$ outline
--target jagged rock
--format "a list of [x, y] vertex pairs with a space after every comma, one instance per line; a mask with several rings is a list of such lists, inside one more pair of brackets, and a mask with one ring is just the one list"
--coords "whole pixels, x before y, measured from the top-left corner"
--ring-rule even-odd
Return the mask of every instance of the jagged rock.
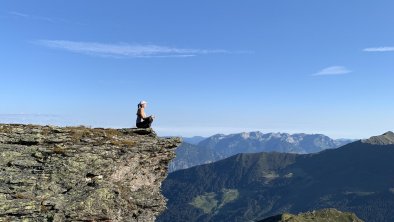
[[388, 132], [387, 132], [382, 135], [378, 136], [374, 136], [368, 139], [364, 140], [362, 140], [363, 143], [367, 143], [377, 145], [390, 145], [394, 144], [394, 133], [390, 131]]
[[180, 138], [158, 138], [152, 129], [112, 129], [77, 127], [64, 127], [10, 124], [0, 124], [0, 221], [153, 221], [165, 208], [166, 201], [160, 191], [161, 182], [167, 176], [168, 162], [175, 157], [174, 149], [182, 142]]
[[295, 215], [287, 213], [286, 213], [268, 218], [260, 221], [261, 222], [363, 222], [363, 220], [359, 219], [354, 213], [344, 212], [342, 212], [332, 208], [328, 209], [324, 209], [316, 211], [306, 212], [308, 213], [302, 213]]

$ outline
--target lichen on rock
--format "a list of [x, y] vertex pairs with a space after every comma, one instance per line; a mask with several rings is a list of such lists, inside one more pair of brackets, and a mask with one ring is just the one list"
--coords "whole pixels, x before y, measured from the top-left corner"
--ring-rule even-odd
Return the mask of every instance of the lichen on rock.
[[165, 208], [166, 201], [160, 191], [161, 183], [167, 175], [168, 162], [175, 157], [175, 148], [182, 142], [180, 138], [158, 138], [152, 129], [112, 129], [80, 127], [64, 127], [12, 124], [0, 124], [0, 221], [153, 221]]

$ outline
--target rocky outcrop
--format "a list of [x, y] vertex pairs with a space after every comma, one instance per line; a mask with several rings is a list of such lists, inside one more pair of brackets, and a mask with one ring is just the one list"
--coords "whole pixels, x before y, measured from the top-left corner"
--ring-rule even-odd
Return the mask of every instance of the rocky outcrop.
[[159, 138], [151, 129], [112, 129], [77, 127], [65, 127], [7, 124], [0, 124], [0, 221], [153, 221], [165, 208], [166, 201], [160, 191], [161, 182], [167, 175], [168, 162], [175, 157], [174, 149], [181, 143], [181, 138]]
[[390, 131], [388, 132], [387, 132], [382, 135], [378, 136], [374, 136], [368, 139], [362, 140], [363, 143], [366, 143], [376, 145], [390, 145], [394, 144], [394, 133]]
[[260, 221], [261, 222], [363, 222], [363, 220], [359, 219], [354, 213], [344, 212], [339, 211], [335, 209], [331, 208], [332, 209], [324, 209], [316, 211], [306, 212], [308, 213], [302, 213], [295, 215], [287, 213], [285, 213], [281, 215], [274, 216]]

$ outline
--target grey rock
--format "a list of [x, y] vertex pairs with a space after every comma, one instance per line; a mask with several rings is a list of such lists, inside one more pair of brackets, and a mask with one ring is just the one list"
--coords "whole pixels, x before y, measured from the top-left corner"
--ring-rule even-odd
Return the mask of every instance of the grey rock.
[[166, 199], [162, 196], [160, 188], [162, 182], [167, 175], [169, 161], [175, 157], [175, 148], [183, 141], [179, 138], [159, 138], [152, 129], [112, 129], [77, 127], [64, 127], [12, 124], [0, 124], [0, 221], [153, 221], [165, 209]]
[[390, 131], [383, 134], [384, 135], [370, 137], [369, 139], [362, 140], [363, 143], [365, 143], [377, 145], [390, 145], [394, 144], [394, 133]]

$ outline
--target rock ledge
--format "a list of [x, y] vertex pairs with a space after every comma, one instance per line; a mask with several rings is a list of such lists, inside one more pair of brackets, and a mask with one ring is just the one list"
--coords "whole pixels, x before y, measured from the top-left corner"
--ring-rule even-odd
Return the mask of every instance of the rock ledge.
[[175, 157], [175, 148], [182, 142], [180, 138], [158, 138], [152, 129], [112, 129], [77, 127], [64, 127], [12, 124], [0, 124], [0, 221], [153, 221], [165, 209], [166, 201], [160, 191], [161, 183], [167, 175], [168, 162]]

